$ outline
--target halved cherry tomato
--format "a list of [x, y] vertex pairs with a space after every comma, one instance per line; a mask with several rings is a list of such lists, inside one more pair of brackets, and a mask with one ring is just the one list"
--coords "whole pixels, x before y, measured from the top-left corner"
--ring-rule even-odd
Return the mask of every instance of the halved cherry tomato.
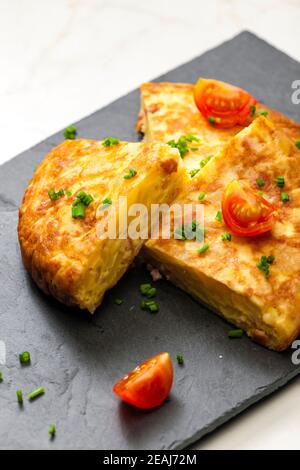
[[230, 84], [217, 80], [200, 78], [197, 82], [194, 88], [194, 97], [196, 105], [204, 117], [213, 125], [219, 128], [230, 128], [236, 125], [245, 125], [249, 119], [252, 112], [252, 107], [256, 104], [256, 99], [244, 90]]
[[256, 236], [271, 230], [275, 222], [278, 217], [278, 213], [275, 206], [254, 191], [254, 190], [247, 186], [242, 186], [236, 179], [227, 185], [223, 194], [222, 205], [222, 212], [224, 221], [233, 234], [244, 236]]
[[173, 381], [173, 368], [171, 359], [169, 354], [164, 352], [148, 360], [134, 369], [113, 386], [113, 390], [121, 399], [141, 409], [148, 409], [156, 407], [162, 404], [169, 394]]

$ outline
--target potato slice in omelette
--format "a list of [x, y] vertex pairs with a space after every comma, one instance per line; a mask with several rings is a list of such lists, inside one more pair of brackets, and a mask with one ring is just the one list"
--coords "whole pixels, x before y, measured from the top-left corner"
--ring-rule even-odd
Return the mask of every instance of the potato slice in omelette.
[[[52, 295], [65, 304], [78, 306], [93, 312], [101, 302], [105, 291], [115, 285], [130, 265], [142, 246], [144, 239], [110, 239], [100, 238], [97, 234], [97, 210], [102, 204], [117, 205], [120, 196], [126, 197], [128, 206], [134, 203], [142, 203], [149, 209], [151, 203], [168, 203], [176, 196], [186, 177], [186, 172], [177, 150], [159, 143], [129, 143], [114, 141], [114, 144], [106, 146], [102, 142], [80, 139], [82, 140], [68, 140], [52, 150], [45, 158], [36, 171], [26, 191], [20, 208], [18, 232], [22, 255], [25, 266], [39, 287], [45, 292]], [[76, 204], [81, 193], [83, 203]]]
[[[169, 239], [149, 240], [144, 247], [144, 254], [148, 261], [177, 285], [211, 308], [237, 327], [244, 329], [252, 339], [272, 349], [282, 350], [288, 347], [300, 332], [300, 152], [293, 141], [281, 131], [269, 120], [260, 116], [250, 125], [230, 140], [219, 154], [214, 158], [185, 186], [175, 202], [180, 204], [187, 203], [198, 203], [199, 193], [205, 194], [205, 198], [201, 197], [204, 208], [206, 251], [199, 254], [195, 240], [181, 240]], [[259, 236], [249, 237], [231, 236], [231, 240], [222, 240], [223, 233], [230, 231], [221, 218], [216, 216], [221, 210], [221, 202], [225, 187], [234, 179], [248, 185], [257, 191], [262, 190], [266, 198], [278, 208], [279, 217], [271, 231]], [[273, 257], [268, 278], [258, 266], [262, 256]], [[278, 176], [284, 177], [284, 190], [275, 183]], [[262, 179], [264, 184], [263, 188], [258, 188], [257, 179]], [[288, 195], [288, 199], [282, 196], [282, 192]]]
[[[220, 129], [209, 123], [198, 110], [194, 100], [194, 84], [164, 82], [160, 83], [144, 83], [141, 87], [141, 108], [137, 123], [137, 130], [144, 134], [144, 141], [158, 141], [166, 143], [171, 140], [177, 141], [182, 136], [194, 135], [198, 140], [187, 143], [189, 150], [183, 159], [185, 164], [189, 170], [196, 170], [199, 166], [200, 162], [208, 157], [217, 154], [230, 139], [244, 128], [238, 125], [228, 129]], [[300, 138], [300, 125], [278, 112], [258, 102], [255, 109], [258, 114], [263, 111], [267, 112], [270, 119], [289, 136], [294, 139]], [[247, 125], [251, 123], [250, 117]]]

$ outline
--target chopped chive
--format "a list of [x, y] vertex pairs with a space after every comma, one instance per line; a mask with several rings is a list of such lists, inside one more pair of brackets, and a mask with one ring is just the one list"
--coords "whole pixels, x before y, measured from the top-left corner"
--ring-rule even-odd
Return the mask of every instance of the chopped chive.
[[64, 131], [64, 135], [65, 139], [72, 140], [74, 140], [75, 139], [77, 134], [77, 130], [75, 126], [72, 125], [72, 126], [67, 127]]
[[199, 149], [199, 147], [190, 147], [190, 150], [194, 151], [198, 151]]
[[259, 115], [267, 117], [269, 113], [268, 111], [264, 110], [262, 111], [261, 112], [260, 110]]
[[117, 305], [121, 305], [124, 301], [122, 299], [118, 298], [117, 297], [114, 301], [115, 304]]
[[231, 237], [232, 238], [230, 233], [228, 232], [224, 232], [221, 236], [221, 240], [224, 241], [231, 241]]
[[285, 192], [281, 192], [281, 201], [285, 203], [289, 201], [289, 197], [287, 193]]
[[209, 244], [205, 243], [205, 245], [204, 243], [200, 249], [198, 249], [198, 254], [202, 255], [202, 254], [206, 253], [206, 252], [209, 248]]
[[105, 198], [102, 202], [99, 209], [102, 210], [106, 209], [108, 207], [112, 204], [112, 202], [110, 198]]
[[18, 402], [21, 406], [23, 403], [23, 396], [22, 389], [21, 391], [20, 389], [16, 391], [17, 399]]
[[271, 256], [262, 256], [260, 260], [257, 264], [257, 268], [261, 270], [264, 274], [267, 279], [269, 277], [270, 269], [270, 264], [272, 264], [273, 263], [275, 259], [273, 255], [269, 255]]
[[212, 159], [213, 155], [210, 155], [206, 157], [207, 158], [202, 159], [200, 163], [200, 167], [201, 169], [205, 166], [206, 166], [208, 162]]
[[84, 218], [85, 214], [86, 207], [84, 204], [80, 203], [77, 204], [72, 206], [72, 217], [75, 218]]
[[59, 198], [64, 196], [64, 190], [62, 189], [56, 192], [53, 188], [50, 188], [48, 191], [48, 195], [51, 200], [57, 200]]
[[72, 191], [68, 190], [66, 190], [66, 194], [68, 198], [69, 197], [72, 195]]
[[3, 380], [3, 374], [4, 373], [0, 372], [0, 382], [4, 381]]
[[149, 289], [146, 295], [148, 298], [152, 298], [156, 296], [156, 288], [152, 287], [153, 288]]
[[206, 196], [205, 192], [200, 192], [198, 196], [198, 200], [200, 201], [204, 200], [205, 196]]
[[211, 124], [215, 124], [216, 123], [216, 119], [213, 117], [212, 116], [208, 116], [208, 120]]
[[216, 220], [220, 222], [222, 222], [223, 218], [222, 216], [222, 212], [220, 211], [218, 211], [215, 217], [215, 221]]
[[56, 429], [55, 425], [52, 424], [49, 426], [49, 430], [48, 431], [52, 439], [53, 438], [54, 438], [56, 433]]
[[137, 172], [137, 171], [133, 169], [129, 169], [129, 172], [126, 174], [125, 174], [123, 178], [126, 179], [130, 179], [135, 176], [136, 176]]
[[263, 187], [265, 185], [265, 181], [261, 178], [257, 178], [256, 181], [256, 182], [259, 187]]
[[181, 354], [176, 354], [176, 359], [179, 365], [183, 365], [184, 363], [184, 356]]
[[255, 117], [256, 113], [256, 107], [255, 105], [251, 105], [250, 108], [250, 116], [251, 118]]
[[182, 136], [186, 138], [185, 139], [189, 142], [200, 142], [200, 139], [194, 135], [190, 135], [192, 134], [186, 136]]
[[82, 191], [78, 192], [74, 201], [72, 205], [72, 217], [75, 218], [84, 218], [86, 209], [86, 207], [90, 205], [94, 200], [93, 196], [84, 192], [85, 191]]
[[27, 351], [20, 353], [19, 356], [20, 363], [24, 365], [25, 364], [29, 364], [31, 360], [30, 355], [31, 354]]
[[243, 330], [241, 329], [233, 329], [235, 330], [230, 330], [228, 333], [228, 337], [231, 338], [239, 338], [243, 336]]
[[151, 312], [151, 313], [155, 313], [159, 311], [158, 305], [155, 300], [151, 300], [145, 301], [147, 300], [142, 300], [140, 305], [143, 310], [147, 310]]
[[285, 181], [284, 176], [277, 176], [276, 179], [276, 183], [277, 187], [283, 188], [285, 184]]
[[300, 139], [296, 141], [295, 140], [295, 144], [298, 149], [300, 149]]
[[192, 169], [190, 172], [190, 176], [193, 178], [200, 170], [200, 168], [194, 168], [196, 169]]
[[107, 137], [107, 138], [103, 140], [102, 145], [106, 147], [109, 147], [114, 145], [118, 145], [120, 143], [119, 139], [112, 137]]
[[29, 400], [32, 400], [44, 394], [45, 393], [45, 389], [41, 387], [37, 389], [32, 392], [28, 395]]
[[146, 284], [141, 284], [140, 287], [140, 291], [142, 295], [147, 295], [147, 294], [152, 287], [150, 283], [144, 283]]
[[77, 203], [81, 203], [85, 205], [85, 206], [89, 206], [92, 201], [93, 203], [94, 199], [91, 195], [84, 192], [85, 191], [79, 191], [74, 202], [74, 206]]

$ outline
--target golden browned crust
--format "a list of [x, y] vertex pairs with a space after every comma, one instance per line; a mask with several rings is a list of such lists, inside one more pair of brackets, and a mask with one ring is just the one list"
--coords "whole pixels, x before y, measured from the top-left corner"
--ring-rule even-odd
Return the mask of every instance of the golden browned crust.
[[[149, 240], [144, 249], [145, 254], [152, 264], [167, 272], [168, 276], [172, 281], [219, 313], [232, 323], [242, 328], [256, 341], [272, 349], [282, 350], [288, 347], [300, 331], [300, 178], [298, 170], [300, 163], [300, 152], [296, 147], [294, 141], [290, 139], [271, 122], [263, 117], [259, 117], [248, 127], [231, 139], [222, 152], [209, 162], [190, 182], [175, 201], [177, 203], [197, 203], [199, 192], [203, 191], [206, 195], [203, 203], [205, 214], [205, 227], [207, 231], [205, 240], [209, 245], [209, 249], [204, 256], [199, 256], [197, 252], [198, 245], [195, 241], [163, 240]], [[235, 178], [257, 189], [256, 178], [263, 178], [265, 182], [263, 189], [265, 196], [278, 207], [280, 218], [271, 232], [262, 236], [252, 238], [233, 236], [230, 242], [221, 241], [221, 235], [229, 229], [215, 218], [217, 211], [221, 210], [221, 200], [225, 186]], [[270, 275], [267, 280], [257, 267], [257, 263], [263, 255], [273, 255], [275, 260], [270, 269]], [[289, 202], [283, 203], [280, 196], [282, 190], [276, 186], [275, 181], [278, 175], [285, 177], [285, 190], [290, 198]]]
[[[127, 144], [123, 142], [110, 147], [104, 147], [101, 142], [82, 139], [71, 141], [66, 141], [51, 151], [45, 158], [36, 171], [26, 190], [20, 209], [18, 231], [23, 261], [26, 268], [40, 288], [46, 293], [52, 295], [62, 302], [69, 305], [78, 305], [93, 312], [100, 303], [105, 291], [114, 285], [126, 270], [141, 247], [142, 240], [110, 240], [97, 238], [97, 208], [105, 198], [110, 197], [113, 203], [121, 196], [127, 197], [128, 203], [139, 202], [147, 205], [151, 202], [167, 202], [177, 194], [185, 174], [177, 150], [158, 143]], [[93, 195], [94, 201], [87, 207], [85, 219], [74, 219], [71, 214], [72, 204], [79, 190]], [[53, 201], [48, 196], [49, 188], [72, 191], [71, 197], [66, 195]], [[138, 174], [130, 180], [123, 179], [129, 168], [134, 168]]]
[[[188, 168], [192, 169], [199, 164], [199, 161], [208, 156], [217, 154], [228, 140], [238, 133], [243, 128], [239, 125], [229, 129], [220, 129], [216, 128], [205, 119], [199, 111], [194, 102], [193, 91], [194, 85], [190, 84], [163, 82], [161, 83], [144, 83], [141, 87], [141, 109], [138, 117], [137, 126], [138, 131], [144, 133], [146, 141], [156, 141], [167, 142], [172, 139], [177, 139], [182, 135], [187, 135], [192, 134], [198, 137], [200, 142], [194, 145], [198, 150], [191, 150], [184, 158], [184, 162]], [[258, 102], [256, 109], [258, 113], [264, 110], [268, 112], [268, 117], [275, 123], [276, 127], [282, 129], [290, 138], [295, 139], [300, 138], [300, 125], [282, 114]], [[249, 118], [247, 125], [253, 120]]]

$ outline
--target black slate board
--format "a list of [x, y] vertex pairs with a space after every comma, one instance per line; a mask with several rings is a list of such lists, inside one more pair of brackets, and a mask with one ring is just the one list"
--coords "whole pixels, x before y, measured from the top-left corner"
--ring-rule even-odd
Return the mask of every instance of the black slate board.
[[[102, 308], [92, 318], [83, 312], [66, 308], [41, 293], [26, 274], [21, 264], [16, 232], [18, 203], [37, 163], [41, 161], [47, 151], [62, 140], [62, 133], [58, 133], [0, 167], [0, 283], [0, 340], [5, 341], [7, 349], [7, 365], [1, 367], [6, 380], [0, 385], [0, 448], [133, 449], [180, 449], [190, 444], [284, 384], [298, 374], [300, 369], [291, 364], [291, 350], [281, 354], [269, 351], [253, 343], [245, 337], [234, 341], [227, 339], [228, 324], [165, 281], [158, 283], [158, 296], [160, 311], [157, 315], [147, 314], [139, 309], [140, 296], [138, 292], [139, 283], [149, 280], [148, 273], [142, 268], [130, 270], [113, 291], [107, 295]], [[291, 103], [291, 82], [300, 75], [300, 65], [293, 60], [248, 32], [244, 32], [233, 39], [159, 78], [159, 80], [194, 82], [199, 75], [210, 76], [234, 83], [247, 89], [259, 99], [300, 121], [299, 108]], [[114, 382], [139, 362], [163, 350], [169, 351], [173, 357], [180, 351], [184, 354], [186, 363], [182, 368], [175, 364], [175, 382], [171, 396], [161, 408], [147, 412], [139, 411], [119, 402], [110, 390]], [[131, 141], [137, 140], [134, 127], [139, 105], [139, 92], [136, 90], [76, 124], [81, 137], [102, 138], [110, 134]], [[24, 409], [19, 409], [15, 396], [16, 389], [21, 388], [27, 393], [39, 386], [45, 386], [47, 394], [33, 403], [25, 402]], [[17, 353], [28, 349], [33, 357], [31, 367], [20, 367]], [[58, 437], [50, 443], [47, 430], [50, 423], [56, 423]], [[116, 296], [126, 299], [122, 306], [114, 305], [113, 300]]]

